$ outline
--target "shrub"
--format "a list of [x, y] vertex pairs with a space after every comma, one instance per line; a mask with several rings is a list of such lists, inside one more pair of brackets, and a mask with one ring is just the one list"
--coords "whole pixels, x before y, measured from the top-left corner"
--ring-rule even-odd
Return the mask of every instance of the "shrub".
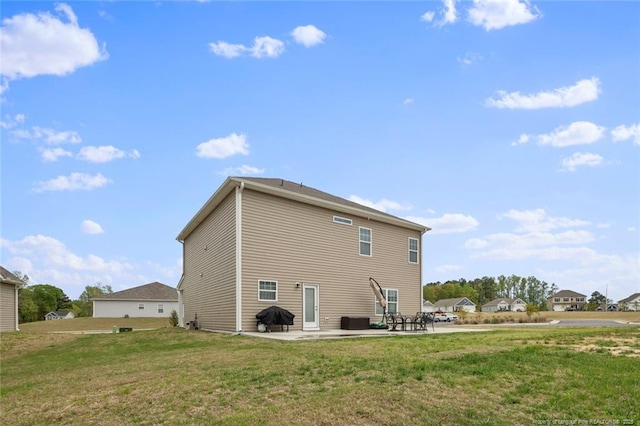
[[492, 317], [491, 319], [491, 323], [493, 324], [497, 324], [501, 322], [501, 318], [496, 317]]
[[169, 320], [172, 326], [174, 326], [174, 327], [178, 325], [179, 321], [177, 313], [175, 310], [172, 310], [170, 314]]

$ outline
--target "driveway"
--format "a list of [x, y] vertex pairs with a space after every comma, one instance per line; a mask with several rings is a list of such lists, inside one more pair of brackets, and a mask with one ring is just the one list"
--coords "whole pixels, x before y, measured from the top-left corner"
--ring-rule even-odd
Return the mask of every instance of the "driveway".
[[613, 326], [634, 325], [638, 325], [638, 323], [630, 323], [626, 321], [604, 320], [561, 320], [556, 322], [556, 325], [565, 326]]

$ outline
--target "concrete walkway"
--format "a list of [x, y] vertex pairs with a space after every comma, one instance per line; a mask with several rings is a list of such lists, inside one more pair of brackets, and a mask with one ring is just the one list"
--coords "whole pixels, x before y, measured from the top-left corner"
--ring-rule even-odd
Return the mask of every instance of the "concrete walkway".
[[377, 330], [372, 329], [368, 330], [336, 330], [306, 331], [294, 330], [286, 332], [277, 331], [271, 332], [243, 332], [242, 335], [254, 337], [290, 341], [294, 341], [324, 339], [349, 338], [374, 337], [405, 336], [413, 336], [420, 335], [425, 337], [435, 334], [442, 334], [468, 332], [483, 332], [492, 331], [489, 329], [473, 328], [445, 327], [436, 327], [433, 331], [430, 327], [428, 331], [399, 331]]

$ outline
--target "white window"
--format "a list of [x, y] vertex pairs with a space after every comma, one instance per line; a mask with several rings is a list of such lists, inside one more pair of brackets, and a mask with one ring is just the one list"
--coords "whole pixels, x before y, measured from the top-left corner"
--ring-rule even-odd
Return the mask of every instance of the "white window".
[[409, 238], [408, 241], [408, 255], [409, 263], [412, 263], [417, 264], [419, 261], [419, 243], [418, 239], [414, 238]]
[[359, 227], [359, 254], [363, 256], [372, 256], [372, 233], [370, 228]]
[[144, 310], [144, 305], [145, 304], [141, 303], [139, 304], [138, 305], [138, 309], [140, 310]]
[[262, 279], [259, 283], [259, 287], [258, 300], [261, 301], [277, 301], [277, 281], [262, 281]]
[[[386, 312], [388, 313], [390, 312], [394, 313], [399, 312], [398, 307], [398, 289], [383, 289], [382, 291], [385, 298], [387, 302]], [[383, 309], [380, 305], [378, 300], [376, 298], [375, 303], [375, 311], [376, 315], [383, 315]]]
[[352, 225], [352, 220], [350, 219], [338, 216], [333, 216], [333, 222], [341, 224], [350, 225]]
[[158, 313], [162, 313], [164, 312], [164, 308], [163, 304], [159, 304], [158, 303], [157, 308]]

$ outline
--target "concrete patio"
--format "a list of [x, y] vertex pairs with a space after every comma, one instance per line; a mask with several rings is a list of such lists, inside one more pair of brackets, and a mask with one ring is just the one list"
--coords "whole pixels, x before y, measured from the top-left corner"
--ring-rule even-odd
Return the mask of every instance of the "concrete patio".
[[338, 329], [334, 330], [308, 331], [295, 330], [289, 331], [257, 332], [243, 332], [242, 334], [247, 336], [261, 338], [290, 341], [322, 339], [353, 338], [376, 337], [405, 336], [414, 336], [418, 335], [428, 337], [428, 335], [470, 332], [484, 332], [491, 331], [491, 329], [481, 328], [464, 328], [448, 326], [440, 327], [436, 326], [434, 330], [430, 328], [428, 331], [399, 331], [377, 330], [373, 329], [367, 330], [346, 330]]

